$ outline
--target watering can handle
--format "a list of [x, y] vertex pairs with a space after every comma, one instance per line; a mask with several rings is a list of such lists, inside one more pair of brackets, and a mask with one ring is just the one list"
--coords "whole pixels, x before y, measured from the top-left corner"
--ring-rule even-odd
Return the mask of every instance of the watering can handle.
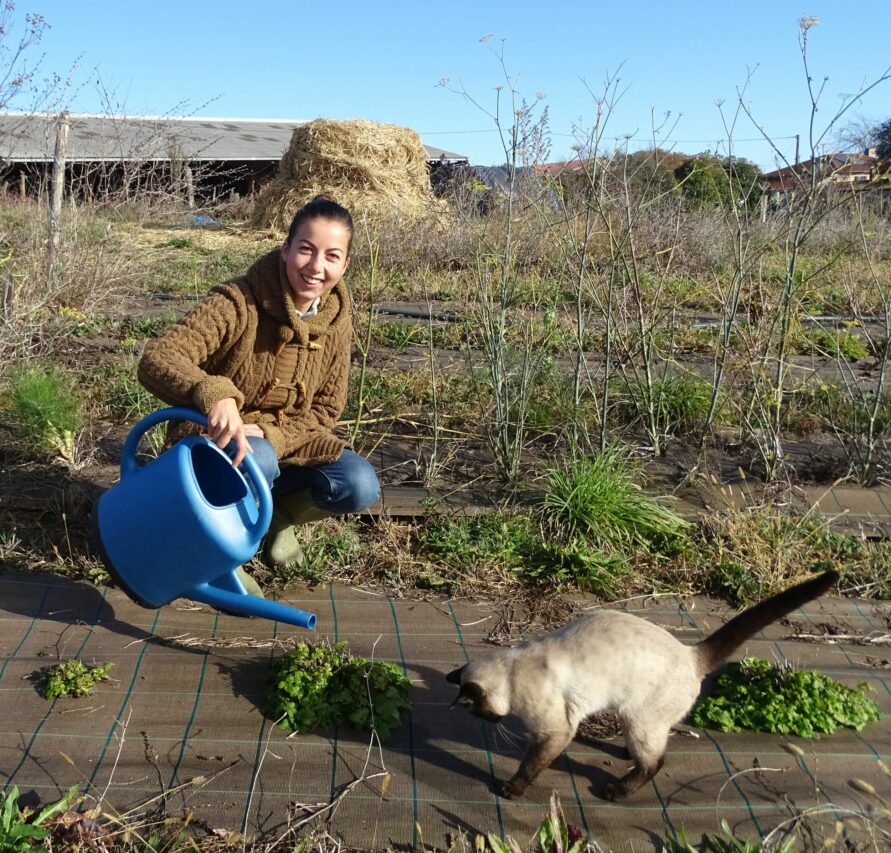
[[[136, 455], [141, 438], [149, 429], [166, 420], [188, 420], [203, 426], [207, 427], [207, 417], [199, 411], [184, 407], [171, 407], [152, 412], [134, 425], [124, 443], [121, 453], [121, 480], [138, 469]], [[260, 535], [265, 534], [271, 520], [272, 510], [272, 499], [268, 482], [249, 451], [243, 461], [253, 483], [259, 499], [258, 519], [250, 529], [249, 533]]]

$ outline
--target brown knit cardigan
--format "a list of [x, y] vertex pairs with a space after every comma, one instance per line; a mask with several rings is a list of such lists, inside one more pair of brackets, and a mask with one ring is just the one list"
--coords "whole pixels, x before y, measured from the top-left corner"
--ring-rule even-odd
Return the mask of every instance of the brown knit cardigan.
[[[331, 432], [346, 402], [352, 330], [348, 292], [343, 280], [322, 300], [316, 316], [300, 319], [294, 306], [284, 263], [277, 249], [256, 261], [244, 276], [217, 286], [194, 310], [147, 345], [138, 367], [138, 380], [152, 393], [170, 405], [194, 407], [206, 414], [214, 403], [229, 396], [235, 398], [245, 422], [259, 425], [283, 462], [311, 467], [337, 460], [347, 443]], [[195, 428], [184, 423], [171, 429], [169, 440], [177, 439]]]

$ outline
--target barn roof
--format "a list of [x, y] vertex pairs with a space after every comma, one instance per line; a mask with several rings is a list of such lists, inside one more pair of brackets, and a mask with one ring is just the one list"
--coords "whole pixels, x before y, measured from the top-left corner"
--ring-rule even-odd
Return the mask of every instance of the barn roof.
[[[67, 154], [68, 161], [96, 162], [129, 160], [156, 161], [183, 159], [195, 161], [278, 161], [287, 149], [294, 129], [306, 121], [274, 119], [196, 118], [71, 114]], [[0, 160], [8, 162], [39, 162], [52, 160], [55, 141], [56, 114], [0, 112]], [[426, 145], [428, 160], [467, 162], [467, 156]]]

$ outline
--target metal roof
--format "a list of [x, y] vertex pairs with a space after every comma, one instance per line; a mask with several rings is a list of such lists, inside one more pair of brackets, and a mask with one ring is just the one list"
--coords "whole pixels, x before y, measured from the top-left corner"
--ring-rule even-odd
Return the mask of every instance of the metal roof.
[[[188, 159], [194, 161], [278, 161], [287, 150], [294, 129], [307, 121], [272, 119], [196, 118], [71, 114], [67, 154], [68, 161], [99, 162], [103, 161]], [[0, 114], [0, 159], [9, 162], [38, 162], [53, 160], [57, 114], [7, 112]], [[425, 145], [428, 160], [467, 161], [467, 156]]]

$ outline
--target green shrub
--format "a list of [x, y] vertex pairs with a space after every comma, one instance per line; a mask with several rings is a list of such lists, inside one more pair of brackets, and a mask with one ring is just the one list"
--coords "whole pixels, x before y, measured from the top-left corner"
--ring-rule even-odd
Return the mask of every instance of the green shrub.
[[292, 651], [277, 659], [272, 666], [265, 706], [266, 714], [287, 730], [303, 733], [342, 725], [367, 730], [375, 730], [382, 739], [387, 738], [400, 724], [401, 712], [409, 708], [408, 696], [411, 683], [396, 664], [350, 656], [343, 641], [333, 646], [299, 642]]
[[742, 661], [731, 663], [718, 678], [710, 695], [696, 704], [691, 713], [692, 722], [699, 727], [712, 727], [728, 733], [745, 729], [811, 738], [818, 738], [820, 733], [831, 733], [843, 725], [859, 730], [867, 723], [881, 718], [878, 705], [865, 694], [872, 688], [863, 683], [853, 689], [837, 682], [824, 673], [779, 666], [758, 658], [749, 657]]
[[73, 459], [76, 435], [83, 425], [81, 410], [82, 402], [75, 375], [57, 366], [37, 364], [32, 366], [13, 369], [10, 375], [7, 406], [18, 440], [25, 452], [37, 456], [58, 454], [69, 461]]
[[673, 555], [685, 546], [694, 527], [655, 497], [647, 494], [634, 482], [641, 474], [639, 464], [633, 461], [627, 451], [618, 445], [612, 445], [596, 458], [576, 460], [565, 467], [549, 469], [544, 507], [551, 520], [571, 538], [576, 535], [583, 536], [596, 546], [612, 553], [630, 558], [634, 550], [639, 548], [654, 553]]
[[52, 700], [62, 696], [78, 697], [90, 694], [98, 681], [106, 681], [109, 677], [108, 673], [114, 663], [109, 662], [91, 667], [76, 658], [69, 658], [45, 670], [40, 676], [39, 687], [46, 699]]

